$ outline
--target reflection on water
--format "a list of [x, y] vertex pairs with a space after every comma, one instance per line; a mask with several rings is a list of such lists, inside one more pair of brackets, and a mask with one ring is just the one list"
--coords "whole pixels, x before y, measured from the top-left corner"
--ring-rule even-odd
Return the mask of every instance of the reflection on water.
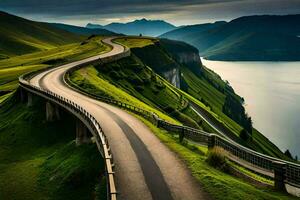
[[239, 95], [244, 97], [246, 110], [252, 118], [255, 127], [283, 150], [290, 149], [294, 155], [300, 155], [300, 62], [234, 62], [210, 61], [202, 59], [204, 65], [219, 74], [224, 80], [228, 80], [230, 84]]

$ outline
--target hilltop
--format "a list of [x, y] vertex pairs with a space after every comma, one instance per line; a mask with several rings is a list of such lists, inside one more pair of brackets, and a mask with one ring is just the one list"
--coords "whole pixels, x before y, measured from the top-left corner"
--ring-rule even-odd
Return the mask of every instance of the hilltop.
[[169, 31], [173, 30], [177, 27], [175, 26], [162, 20], [152, 20], [143, 19], [139, 20], [136, 20], [131, 22], [125, 23], [111, 23], [109, 24], [104, 26], [90, 23], [85, 26], [88, 28], [103, 28], [113, 32], [120, 33], [128, 35], [138, 35], [140, 34], [150, 36], [157, 36]]
[[109, 35], [119, 35], [111, 31], [107, 30], [103, 28], [89, 28], [72, 25], [67, 24], [55, 23], [50, 23], [52, 26], [69, 32], [77, 34], [86, 36], [93, 35], [100, 35], [104, 36]]
[[261, 16], [251, 16], [241, 17], [228, 22], [219, 22], [208, 24], [204, 24], [182, 27], [164, 34], [159, 37], [179, 40], [187, 42], [195, 46], [199, 49], [200, 55], [208, 59], [217, 60], [260, 60], [275, 61], [280, 60], [284, 61], [295, 60], [300, 60], [300, 15], [294, 15], [276, 16], [265, 15]]
[[0, 11], [0, 59], [22, 54], [34, 52], [36, 51], [50, 49], [58, 46], [76, 42], [80, 41], [82, 38], [79, 36], [71, 33], [51, 26], [45, 23], [31, 21], [26, 19], [22, 18]]

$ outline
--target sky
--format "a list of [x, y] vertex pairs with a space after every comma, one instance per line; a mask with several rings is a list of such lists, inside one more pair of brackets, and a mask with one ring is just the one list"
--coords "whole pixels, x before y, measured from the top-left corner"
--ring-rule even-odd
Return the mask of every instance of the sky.
[[106, 24], [114, 22], [128, 22], [137, 19], [145, 18], [154, 20], [158, 19], [165, 20], [177, 26], [191, 24], [196, 24], [224, 20], [228, 21], [235, 18], [246, 15], [277, 14], [281, 15], [288, 14], [300, 14], [300, 0], [185, 0], [187, 1], [179, 0], [111, 0], [107, 1], [99, 0], [0, 0], [0, 10], [4, 11], [37, 21], [58, 22], [84, 26], [88, 23]]

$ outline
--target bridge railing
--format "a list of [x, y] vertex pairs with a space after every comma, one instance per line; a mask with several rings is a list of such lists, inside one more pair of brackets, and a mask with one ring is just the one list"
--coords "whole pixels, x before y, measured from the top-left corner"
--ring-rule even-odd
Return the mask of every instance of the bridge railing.
[[[77, 91], [85, 95], [98, 100], [111, 104], [115, 105], [119, 107], [140, 115], [152, 122], [154, 124], [176, 134], [180, 134], [184, 137], [188, 139], [207, 146], [211, 148], [215, 146], [222, 148], [229, 153], [228, 155], [229, 159], [237, 158], [246, 162], [247, 163], [245, 167], [254, 166], [250, 169], [258, 173], [269, 177], [274, 179], [274, 162], [278, 162], [283, 163], [284, 177], [284, 181], [289, 184], [296, 187], [300, 188], [300, 165], [294, 163], [279, 159], [259, 153], [243, 146], [233, 141], [227, 139], [218, 135], [213, 134], [209, 133], [193, 128], [185, 126], [176, 125], [168, 122], [159, 118], [156, 114], [145, 110], [135, 106], [107, 97], [102, 97], [91, 94], [86, 92], [76, 85], [72, 83], [69, 78], [70, 74], [74, 71], [78, 69], [87, 65], [87, 63], [85, 62], [67, 70], [64, 76], [64, 80], [68, 86]], [[107, 63], [130, 55], [130, 51], [127, 49], [122, 55], [118, 54], [118, 55], [107, 57], [109, 58], [95, 60], [90, 62]], [[29, 73], [28, 77], [32, 76]], [[106, 144], [106, 139], [104, 143], [101, 144]], [[79, 105], [74, 106], [78, 107]]]
[[[183, 134], [183, 137], [198, 143], [200, 143], [209, 147], [220, 147], [229, 153], [227, 158], [232, 159], [237, 158], [246, 162], [245, 166], [259, 174], [266, 176], [272, 179], [274, 178], [274, 162], [282, 162], [286, 166], [285, 171], [285, 182], [296, 187], [300, 187], [300, 165], [290, 162], [269, 156], [257, 152], [241, 145], [233, 141], [227, 139], [218, 135], [210, 133], [197, 129], [185, 126], [177, 125], [173, 124], [161, 119], [154, 113], [150, 112], [129, 104], [116, 100], [112, 98], [104, 97], [97, 96], [86, 92], [81, 88], [74, 84], [69, 80], [69, 76], [72, 71], [67, 71], [64, 78], [68, 85], [72, 88], [85, 95], [103, 102], [115, 105], [122, 108], [143, 116], [157, 126], [165, 129], [176, 134]], [[251, 168], [247, 167], [251, 165]]]
[[87, 111], [82, 107], [74, 102], [59, 95], [50, 91], [42, 89], [38, 87], [29, 84], [22, 76], [19, 79], [20, 86], [30, 92], [40, 95], [53, 102], [60, 105], [74, 114], [81, 119], [83, 123], [85, 123], [90, 130], [94, 137], [98, 148], [102, 156], [105, 160], [106, 177], [107, 185], [107, 195], [108, 193], [107, 199], [116, 200], [117, 196], [116, 197], [117, 193], [114, 179], [113, 166], [113, 159], [110, 148], [105, 135], [100, 125], [94, 117]]
[[[68, 110], [74, 114], [82, 120], [87, 126], [91, 132], [94, 136], [98, 149], [105, 160], [106, 177], [107, 187], [107, 199], [113, 200], [117, 200], [117, 193], [113, 169], [113, 159], [107, 139], [100, 125], [94, 117], [90, 114], [82, 107], [74, 102], [48, 90], [43, 89], [39, 87], [34, 86], [29, 83], [29, 80], [38, 74], [49, 70], [55, 67], [49, 67], [40, 69], [23, 75], [19, 77], [19, 83], [21, 87], [27, 90], [43, 97], [60, 105]], [[124, 51], [121, 53], [116, 55], [112, 55], [102, 58], [97, 58], [98, 56], [93, 57], [85, 59], [85, 61], [78, 62], [75, 67], [68, 70], [75, 70], [93, 63], [97, 62], [102, 63], [106, 63], [114, 61], [131, 55], [130, 48], [124, 46]]]

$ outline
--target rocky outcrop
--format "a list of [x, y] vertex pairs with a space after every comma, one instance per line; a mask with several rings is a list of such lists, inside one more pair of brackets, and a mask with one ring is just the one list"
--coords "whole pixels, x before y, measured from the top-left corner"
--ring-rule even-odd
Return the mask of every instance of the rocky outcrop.
[[170, 82], [171, 84], [178, 88], [180, 88], [180, 72], [179, 68], [173, 68], [173, 69], [166, 71], [162, 73], [164, 78]]
[[196, 63], [202, 65], [199, 54], [195, 52], [181, 52], [176, 54], [176, 60], [179, 62], [183, 64], [187, 64]]

